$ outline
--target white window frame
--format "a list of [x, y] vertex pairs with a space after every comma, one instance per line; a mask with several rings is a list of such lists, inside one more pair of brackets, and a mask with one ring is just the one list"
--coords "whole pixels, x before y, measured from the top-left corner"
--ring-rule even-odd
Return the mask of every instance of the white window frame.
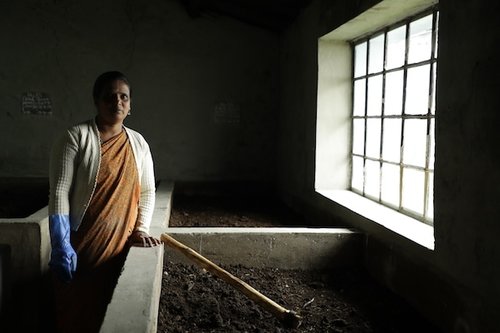
[[[429, 225], [433, 225], [433, 187], [434, 159], [435, 95], [435, 83], [437, 60], [437, 23], [439, 13], [436, 6], [418, 14], [408, 17], [397, 23], [358, 39], [352, 42], [353, 54], [353, 99], [356, 94], [356, 87], [358, 83], [358, 91], [364, 90], [361, 99], [363, 101], [362, 114], [355, 114], [354, 107], [358, 108], [353, 100], [353, 107], [352, 124], [361, 125], [364, 131], [359, 133], [353, 131], [353, 140], [361, 141], [363, 151], [351, 151], [351, 187], [352, 191], [421, 221]], [[425, 17], [431, 17], [431, 46], [429, 57], [418, 61], [409, 61], [410, 47], [410, 31], [411, 24]], [[407, 113], [407, 103], [406, 98], [407, 88], [411, 82], [409, 72], [423, 69], [428, 65], [428, 89], [423, 93], [427, 95], [425, 103], [426, 107], [419, 113]], [[400, 66], [387, 67], [388, 34], [404, 27], [405, 36], [404, 60]], [[385, 114], [385, 107], [387, 99], [386, 90], [386, 78], [394, 74], [402, 74], [402, 98], [399, 102], [400, 114]], [[387, 160], [383, 155], [384, 148], [392, 143], [384, 145], [384, 124], [391, 122], [400, 123], [400, 133], [391, 133], [391, 139], [399, 138], [399, 157], [395, 160]], [[421, 146], [417, 147], [406, 144], [405, 131], [410, 130], [415, 123], [424, 124], [426, 128], [425, 142], [421, 142]], [[371, 105], [368, 100], [370, 92], [369, 80], [377, 80], [381, 81], [380, 92], [380, 102], [376, 105], [380, 110], [378, 115], [369, 115], [369, 109]], [[383, 42], [382, 63], [378, 70], [369, 72], [369, 67], [372, 42], [381, 38]], [[370, 128], [380, 126], [378, 138], [370, 138], [379, 140], [376, 154], [366, 152], [369, 147], [367, 134]], [[398, 168], [398, 179], [389, 183], [384, 180], [384, 171], [385, 167]], [[392, 202], [384, 199], [384, 190], [392, 185], [398, 185], [397, 198], [392, 198]], [[364, 52], [360, 60], [364, 70], [362, 74], [354, 73], [356, 65], [356, 49], [363, 47]], [[408, 185], [409, 179], [405, 176], [411, 172], [422, 176], [422, 183]], [[404, 159], [409, 155], [415, 155], [419, 149], [422, 160], [420, 165], [413, 164]], [[405, 202], [406, 196], [413, 196], [415, 191], [421, 192], [419, 197], [411, 199], [419, 202]], [[367, 189], [367, 180], [371, 177], [377, 188], [371, 188], [372, 194]], [[371, 175], [372, 171], [368, 172], [368, 163], [373, 167], [369, 170], [376, 170], [377, 175]], [[414, 210], [408, 208], [412, 204], [422, 207]]]
[[365, 12], [318, 39], [318, 74], [315, 177], [315, 191], [332, 202], [331, 208], [337, 217], [351, 220], [354, 226], [361, 226], [367, 221], [374, 222], [420, 245], [432, 250], [434, 249], [434, 227], [370, 200], [350, 190], [351, 171], [352, 107], [352, 56], [351, 41], [394, 24], [407, 17], [415, 15], [437, 4], [437, 0], [408, 0], [404, 1], [384, 0]]

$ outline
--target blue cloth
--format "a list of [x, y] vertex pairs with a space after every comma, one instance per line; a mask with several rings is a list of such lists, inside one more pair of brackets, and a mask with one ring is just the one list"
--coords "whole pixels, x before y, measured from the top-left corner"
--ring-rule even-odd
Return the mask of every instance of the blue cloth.
[[52, 250], [49, 265], [62, 280], [66, 282], [71, 281], [76, 270], [77, 262], [77, 255], [70, 243], [70, 230], [69, 215], [57, 215], [49, 215], [49, 227]]

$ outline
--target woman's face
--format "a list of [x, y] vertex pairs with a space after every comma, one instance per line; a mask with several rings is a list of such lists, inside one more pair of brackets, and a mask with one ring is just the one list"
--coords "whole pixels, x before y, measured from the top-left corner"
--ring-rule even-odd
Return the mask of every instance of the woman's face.
[[108, 125], [119, 124], [123, 123], [123, 121], [127, 116], [130, 109], [130, 103], [131, 105], [129, 86], [124, 82], [120, 80], [114, 80], [102, 91], [97, 103], [97, 110], [99, 119]]

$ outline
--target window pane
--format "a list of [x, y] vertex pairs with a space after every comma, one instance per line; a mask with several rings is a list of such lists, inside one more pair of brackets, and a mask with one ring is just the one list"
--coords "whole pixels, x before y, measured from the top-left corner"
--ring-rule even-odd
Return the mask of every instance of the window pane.
[[366, 156], [379, 159], [380, 155], [380, 148], [381, 126], [381, 120], [379, 117], [374, 119], [367, 119], [366, 143]]
[[385, 118], [384, 121], [383, 142], [382, 155], [383, 159], [391, 162], [400, 163], [401, 132], [402, 119], [389, 119]]
[[413, 212], [423, 216], [424, 200], [424, 172], [422, 171], [408, 168], [404, 168], [403, 171], [402, 201], [402, 207]]
[[378, 36], [369, 40], [369, 63], [368, 72], [370, 73], [381, 72], [383, 69], [384, 42], [384, 33]]
[[364, 79], [359, 79], [361, 80], [356, 80], [354, 83], [354, 88], [353, 115], [358, 116], [364, 116], [365, 114], [365, 97], [366, 85], [365, 87], [366, 80]]
[[424, 167], [425, 165], [426, 144], [427, 124], [427, 119], [405, 119], [403, 138], [403, 163], [409, 165]]
[[412, 21], [401, 21], [390, 30], [379, 30], [366, 37], [365, 41], [354, 46], [352, 118], [353, 125], [351, 189], [382, 204], [398, 209], [427, 223], [433, 224], [433, 180], [435, 156], [435, 115], [437, 111], [436, 98], [438, 35], [438, 11], [433, 13]]
[[364, 153], [364, 138], [365, 132], [364, 128], [365, 124], [365, 120], [363, 119], [353, 119], [353, 153], [356, 154], [363, 155]]
[[368, 94], [367, 111], [367, 115], [373, 115], [377, 116], [381, 115], [382, 105], [382, 75], [377, 75], [368, 79]]
[[384, 109], [384, 115], [401, 115], [402, 111], [403, 91], [403, 86], [404, 74], [403, 69], [399, 71], [393, 72], [386, 74], [385, 87], [385, 96], [384, 100], [385, 104]]
[[435, 152], [435, 120], [431, 118], [430, 123], [430, 134], [429, 132], [430, 137], [430, 141], [429, 158], [429, 163], [428, 167], [430, 170], [434, 170]]
[[380, 178], [380, 163], [376, 161], [366, 160], [365, 169], [366, 174], [365, 185], [365, 195], [367, 195], [377, 199], [379, 198]]
[[400, 166], [384, 163], [383, 162], [382, 169], [382, 177], [381, 196], [381, 200], [386, 203], [399, 208], [399, 195], [400, 173]]
[[354, 50], [355, 54], [355, 59], [354, 76], [357, 77], [364, 75], [366, 75], [366, 60], [367, 42], [363, 42], [363, 43], [356, 45]]
[[430, 172], [428, 176], [430, 178], [428, 179], [429, 185], [427, 191], [427, 197], [428, 203], [427, 201], [428, 207], [427, 205], [426, 219], [430, 221], [433, 221], [434, 213], [433, 189], [434, 181], [434, 173]]
[[361, 192], [363, 191], [363, 158], [355, 156], [353, 156], [352, 161], [352, 178], [351, 185], [353, 189], [356, 189]]
[[410, 23], [408, 63], [413, 63], [430, 59], [431, 55], [432, 37], [432, 14]]
[[406, 26], [400, 26], [402, 27], [393, 30], [387, 33], [387, 46], [386, 65], [386, 69], [396, 68], [404, 65], [406, 32]]
[[407, 114], [427, 114], [428, 110], [429, 94], [429, 85], [430, 65], [429, 64], [408, 69], [407, 78], [405, 112]]

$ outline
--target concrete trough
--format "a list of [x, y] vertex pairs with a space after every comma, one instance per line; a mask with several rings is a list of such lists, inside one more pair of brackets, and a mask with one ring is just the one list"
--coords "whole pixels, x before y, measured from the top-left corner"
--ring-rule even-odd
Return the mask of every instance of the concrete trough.
[[[8, 331], [9, 325], [14, 325], [18, 331], [36, 331], [41, 321], [42, 300], [44, 296], [43, 277], [46, 272], [50, 250], [50, 242], [48, 235], [47, 205], [48, 201], [48, 180], [44, 178], [0, 178], [0, 331]], [[30, 313], [28, 321], [24, 314]]]
[[[152, 235], [158, 237], [165, 232], [217, 264], [239, 264], [249, 267], [272, 267], [286, 269], [317, 269], [334, 268], [362, 264], [364, 236], [352, 230], [340, 228], [168, 228], [173, 192], [173, 182], [162, 181], [157, 189], [155, 210], [150, 231]], [[0, 308], [4, 318], [9, 317], [9, 323], [19, 331], [43, 331], [44, 306], [46, 301], [48, 262], [50, 251], [47, 206], [39, 208], [42, 199], [37, 199], [34, 208], [23, 207], [21, 216], [5, 218], [0, 216]], [[189, 262], [182, 254], [171, 248], [158, 247], [154, 248], [131, 248], [106, 313], [101, 332], [156, 332], [164, 262]], [[33, 198], [42, 198], [47, 195], [44, 180], [34, 182]], [[13, 181], [8, 182], [9, 188], [22, 195], [31, 188], [25, 179], [17, 190]], [[20, 315], [30, 313], [30, 321]], [[0, 331], [4, 329], [2, 320]]]
[[[362, 265], [364, 236], [356, 231], [340, 228], [327, 229], [289, 228], [167, 228], [163, 231], [215, 263], [228, 265], [237, 264], [255, 268], [270, 267], [285, 269], [304, 269], [304, 270], [344, 268]], [[112, 301], [108, 308], [101, 332], [156, 332], [163, 270], [163, 264], [178, 263], [193, 264], [183, 254], [176, 250], [166, 246], [149, 249], [134, 248], [130, 252], [114, 293]]]
[[[285, 269], [330, 269], [363, 265], [364, 235], [353, 230], [342, 228], [174, 228], [168, 227], [173, 191], [173, 183], [161, 182], [156, 194], [156, 207], [150, 232], [158, 238], [164, 232], [191, 248], [215, 263], [228, 265], [239, 264], [249, 267], [271, 267]], [[191, 263], [184, 255], [172, 248], [166, 246], [146, 249], [138, 248], [131, 249], [116, 287], [100, 332], [157, 332], [158, 311], [161, 289], [161, 281], [164, 263]]]
[[[1, 308], [0, 317], [0, 331], [8, 331], [7, 327], [13, 326], [20, 331], [36, 332], [41, 323], [46, 289], [44, 284], [47, 271], [50, 252], [50, 243], [48, 227], [47, 208], [45, 207], [24, 218], [0, 218], [0, 283]], [[23, 315], [27, 313], [31, 314], [28, 321]]]

